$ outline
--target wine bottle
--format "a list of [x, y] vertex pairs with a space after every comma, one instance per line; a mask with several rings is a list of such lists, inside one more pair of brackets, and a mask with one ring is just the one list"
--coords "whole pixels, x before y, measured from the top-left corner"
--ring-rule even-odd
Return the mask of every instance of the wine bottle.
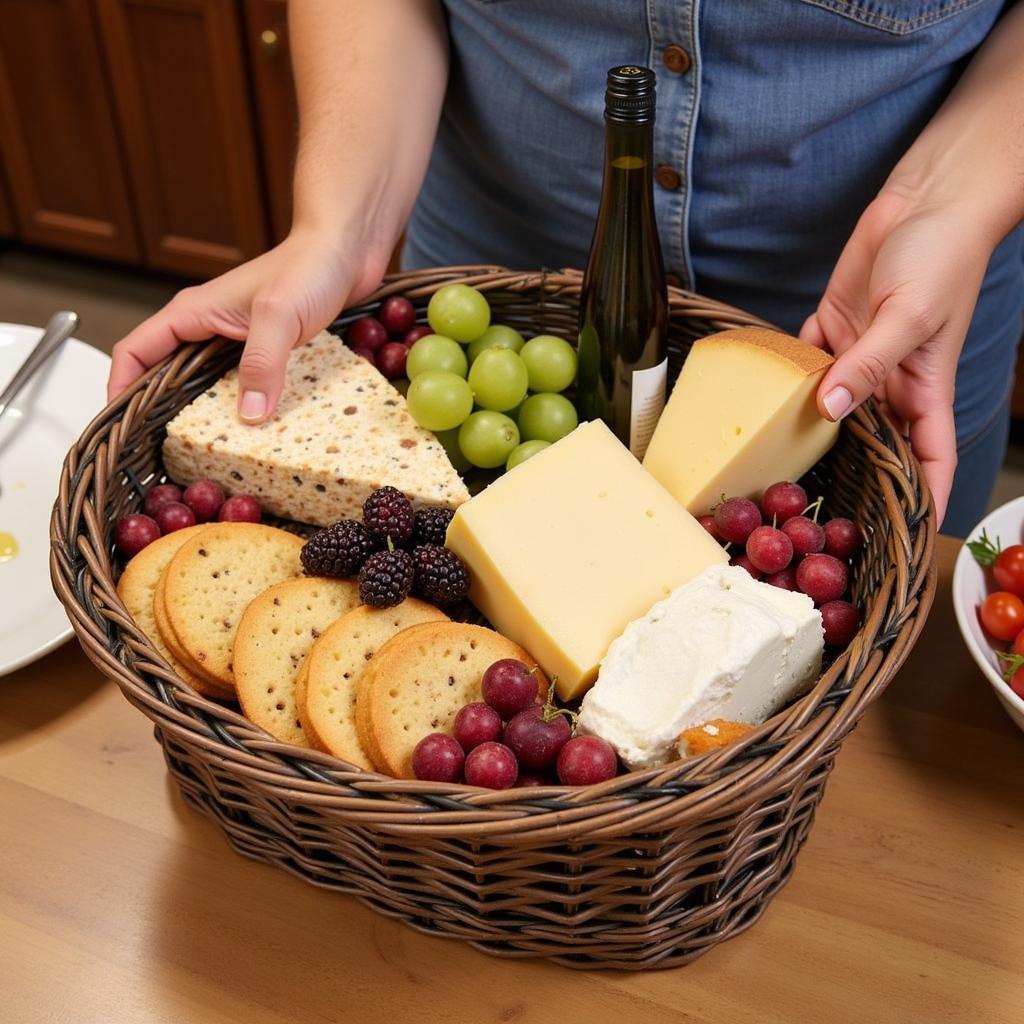
[[654, 211], [652, 180], [652, 142], [655, 108], [655, 74], [649, 68], [627, 65], [608, 71], [605, 111], [606, 136], [602, 194], [580, 300], [578, 403], [581, 419], [603, 419], [637, 458], [642, 458], [665, 403], [667, 375], [667, 295], [664, 269]]

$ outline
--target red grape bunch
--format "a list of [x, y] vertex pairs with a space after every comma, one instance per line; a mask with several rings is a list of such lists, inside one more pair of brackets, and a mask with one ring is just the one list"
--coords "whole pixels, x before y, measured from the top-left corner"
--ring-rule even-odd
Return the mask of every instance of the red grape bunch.
[[863, 545], [864, 535], [859, 525], [846, 518], [832, 518], [822, 525], [818, 523], [822, 499], [810, 504], [805, 489], [795, 482], [779, 481], [766, 489], [759, 504], [745, 497], [725, 497], [709, 514], [699, 517], [700, 524], [731, 552], [731, 563], [742, 568], [754, 578], [786, 590], [802, 592], [813, 600], [821, 612], [826, 644], [833, 647], [843, 647], [850, 642], [860, 625], [860, 612], [850, 601], [845, 599], [850, 581], [850, 562]]

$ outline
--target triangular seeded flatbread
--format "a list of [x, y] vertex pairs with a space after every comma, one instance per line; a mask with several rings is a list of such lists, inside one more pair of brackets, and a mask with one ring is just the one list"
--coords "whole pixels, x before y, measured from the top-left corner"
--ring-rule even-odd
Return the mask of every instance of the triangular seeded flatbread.
[[258, 426], [244, 425], [237, 417], [238, 374], [233, 370], [184, 409], [169, 423], [162, 453], [169, 477], [185, 485], [201, 478], [214, 479], [230, 493], [254, 494], [268, 513], [321, 526], [349, 517], [359, 517], [364, 500], [376, 487], [395, 485], [416, 504], [438, 504], [454, 508], [469, 499], [466, 487], [433, 434], [414, 423], [402, 395], [371, 365], [325, 331], [291, 354], [279, 407], [271, 420]]

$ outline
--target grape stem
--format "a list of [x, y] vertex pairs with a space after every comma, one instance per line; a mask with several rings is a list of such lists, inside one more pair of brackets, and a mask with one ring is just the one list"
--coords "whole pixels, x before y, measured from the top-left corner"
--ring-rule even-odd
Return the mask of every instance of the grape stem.
[[569, 719], [571, 734], [575, 734], [579, 715], [568, 708], [556, 706], [554, 702], [555, 687], [558, 676], [553, 676], [542, 709], [542, 721], [549, 722], [559, 715], [563, 715]]
[[816, 501], [806, 507], [803, 512], [805, 516], [813, 511], [812, 521], [817, 525], [819, 514], [822, 508], [824, 499], [823, 496], [819, 496]]

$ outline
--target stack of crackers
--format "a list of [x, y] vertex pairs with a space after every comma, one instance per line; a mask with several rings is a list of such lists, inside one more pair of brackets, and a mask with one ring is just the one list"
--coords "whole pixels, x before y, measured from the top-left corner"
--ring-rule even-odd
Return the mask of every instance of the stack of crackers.
[[130, 559], [117, 588], [128, 611], [180, 678], [206, 697], [239, 703], [245, 715], [279, 741], [331, 753], [355, 767], [412, 779], [411, 756], [416, 743], [430, 732], [448, 730], [463, 704], [480, 699], [481, 678], [488, 665], [505, 657], [535, 663], [526, 651], [489, 628], [452, 621], [434, 606], [409, 597], [395, 608], [377, 609], [361, 605], [356, 581], [304, 576], [299, 557], [302, 539], [273, 527], [247, 523], [221, 523], [187, 528], [161, 537]]

